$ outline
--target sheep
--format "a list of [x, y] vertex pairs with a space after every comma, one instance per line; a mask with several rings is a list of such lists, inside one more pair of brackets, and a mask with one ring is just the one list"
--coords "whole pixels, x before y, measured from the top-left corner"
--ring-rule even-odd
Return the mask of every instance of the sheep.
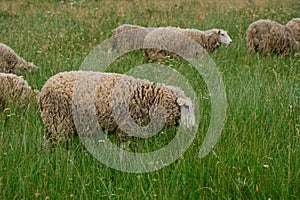
[[249, 51], [266, 52], [274, 53], [279, 54], [281, 53], [286, 54], [296, 50], [299, 48], [299, 43], [295, 39], [292, 32], [289, 28], [274, 21], [268, 20], [259, 20], [250, 24], [246, 32], [246, 36], [247, 44]]
[[290, 28], [293, 33], [294, 36], [296, 41], [300, 42], [300, 18], [295, 18], [293, 19], [286, 24], [286, 27]]
[[34, 71], [35, 71], [39, 68], [32, 63], [26, 61], [17, 54], [15, 52], [12, 48], [6, 45], [7, 44], [0, 43], [0, 72], [7, 73], [12, 73], [19, 74], [19, 76], [24, 69], [25, 69], [31, 72]]
[[[68, 141], [73, 136], [81, 133], [75, 125], [75, 121], [84, 121], [82, 130], [89, 130], [90, 119], [88, 116], [95, 112], [95, 117], [102, 129], [112, 132], [120, 127], [127, 132], [129, 136], [136, 136], [130, 130], [135, 123], [139, 126], [145, 126], [162, 114], [165, 116], [165, 123], [161, 124], [161, 118], [157, 119], [160, 126], [165, 124], [169, 126], [178, 125], [179, 119], [184, 127], [189, 128], [194, 127], [195, 121], [193, 103], [184, 93], [181, 89], [171, 86], [167, 86], [145, 80], [137, 79], [123, 74], [80, 71], [72, 71], [68, 72], [61, 72], [49, 78], [43, 87], [38, 98], [41, 116], [46, 128], [44, 138], [49, 141], [54, 145]], [[84, 113], [83, 117], [79, 119], [77, 117]], [[84, 135], [89, 135], [92, 133], [84, 133]], [[129, 118], [134, 121], [126, 121]], [[151, 125], [156, 126], [155, 123]], [[126, 116], [127, 111], [129, 112]]]
[[[190, 39], [200, 45], [202, 51], [201, 55], [206, 53], [211, 54], [223, 44], [225, 44], [228, 46], [232, 44], [232, 40], [226, 31], [222, 29], [213, 29], [205, 31], [201, 31], [196, 29], [184, 29], [172, 27], [162, 27], [164, 28], [159, 28], [152, 31], [147, 35], [144, 42], [145, 46], [154, 44], [163, 46], [162, 44], [169, 46], [175, 52], [181, 52], [181, 54], [191, 53], [190, 52], [184, 52], [186, 48], [185, 45], [191, 45], [196, 46], [190, 41], [185, 38]], [[146, 48], [145, 51], [145, 59], [150, 58], [153, 60], [160, 60], [167, 56], [173, 55], [162, 49]], [[188, 48], [188, 51], [194, 50], [192, 48]], [[172, 44], [167, 44], [172, 40]], [[183, 35], [187, 38], [182, 37], [179, 35]], [[172, 34], [173, 39], [169, 37]]]
[[26, 80], [24, 80], [22, 76], [18, 76], [14, 74], [12, 74], [0, 73], [0, 110], [2, 110], [3, 111], [9, 102], [13, 102], [16, 105], [22, 105], [29, 104], [32, 102], [36, 102], [36, 95], [38, 95], [39, 91], [37, 90], [32, 90], [32, 89], [28, 84]]
[[[158, 29], [164, 29], [171, 32], [177, 33], [192, 39], [199, 44], [210, 54], [212, 53], [223, 44], [230, 45], [232, 42], [232, 40], [226, 31], [222, 29], [213, 29], [205, 31], [201, 31], [196, 29], [185, 29], [173, 27], [158, 27], [160, 28], [154, 27], [148, 28], [136, 25], [127, 24], [123, 24], [112, 31], [113, 32], [112, 43], [112, 50], [116, 49], [116, 46], [126, 45], [127, 40], [126, 39], [131, 36], [129, 31], [134, 30], [139, 30], [139, 32], [133, 32], [134, 36], [131, 37], [136, 40], [136, 37], [139, 36], [138, 40], [148, 39], [155, 40], [158, 38], [154, 35], [152, 35], [152, 38], [149, 38], [150, 33]], [[149, 60], [150, 56], [152, 60], [158, 60], [169, 55], [165, 50], [159, 49], [152, 49], [154, 48], [147, 49], [147, 47], [144, 51], [144, 56], [145, 60]], [[130, 34], [119, 35], [124, 32], [128, 32]], [[118, 39], [122, 41], [117, 41], [118, 36], [122, 36]], [[181, 38], [175, 38], [174, 41], [175, 43], [177, 39]], [[142, 37], [138, 35], [141, 33]], [[143, 41], [146, 42], [148, 41]]]

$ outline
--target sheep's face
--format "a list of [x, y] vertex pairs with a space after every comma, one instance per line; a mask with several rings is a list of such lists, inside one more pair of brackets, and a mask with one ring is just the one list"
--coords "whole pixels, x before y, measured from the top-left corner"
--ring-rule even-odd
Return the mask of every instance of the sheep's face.
[[218, 35], [219, 33], [221, 43], [228, 45], [230, 45], [232, 43], [232, 39], [230, 37], [227, 32], [221, 29], [219, 29], [218, 31]]
[[31, 63], [27, 63], [27, 67], [30, 72], [37, 71], [38, 69], [38, 68], [34, 63], [30, 62]]

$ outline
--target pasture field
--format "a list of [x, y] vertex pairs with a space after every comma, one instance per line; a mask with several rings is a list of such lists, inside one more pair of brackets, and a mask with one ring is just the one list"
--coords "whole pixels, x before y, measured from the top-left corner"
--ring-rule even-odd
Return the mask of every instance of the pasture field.
[[[226, 90], [227, 104], [226, 122], [221, 136], [213, 150], [206, 157], [199, 159], [198, 154], [209, 125], [211, 109], [210, 100], [205, 83], [201, 76], [197, 76], [195, 70], [183, 61], [170, 61], [163, 64], [172, 66], [189, 79], [198, 97], [201, 116], [196, 138], [188, 149], [178, 160], [162, 169], [147, 173], [127, 173], [113, 169], [103, 164], [93, 157], [77, 137], [73, 138], [69, 145], [59, 145], [55, 148], [44, 148], [43, 136], [45, 128], [41, 119], [38, 106], [35, 102], [20, 108], [12, 104], [0, 114], [0, 199], [154, 199], [300, 199], [300, 52], [295, 52], [286, 56], [278, 55], [264, 55], [248, 52], [245, 37], [247, 27], [255, 20], [268, 18], [284, 24], [293, 18], [300, 17], [300, 0], [250, 0], [246, 1], [234, 0], [192, 0], [154, 1], [140, 0], [97, 1], [79, 0], [1, 0], [0, 5], [0, 42], [9, 45], [22, 57], [28, 61], [32, 61], [41, 68], [33, 74], [26, 72], [22, 75], [34, 89], [40, 90], [48, 78], [62, 71], [78, 70], [85, 57], [100, 43], [111, 36], [111, 30], [124, 23], [137, 24], [144, 26], [175, 26], [205, 30], [213, 28], [221, 28], [228, 31], [234, 42], [230, 47], [223, 46], [214, 52], [211, 56], [222, 76]], [[165, 130], [156, 137], [148, 139], [126, 138], [128, 151], [149, 151], [160, 148], [170, 141], [177, 132], [173, 127]], [[133, 67], [143, 63], [142, 52], [133, 52], [121, 58], [107, 70], [124, 73]], [[118, 143], [124, 139], [112, 134], [111, 139]]]

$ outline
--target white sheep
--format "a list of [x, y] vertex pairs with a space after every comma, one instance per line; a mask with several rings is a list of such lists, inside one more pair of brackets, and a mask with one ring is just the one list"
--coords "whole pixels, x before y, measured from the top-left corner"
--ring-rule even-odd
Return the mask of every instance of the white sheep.
[[6, 45], [7, 44], [0, 43], [0, 72], [9, 73], [13, 73], [20, 74], [24, 69], [30, 71], [35, 71], [39, 68], [32, 63], [26, 61], [17, 54], [15, 52], [12, 48]]
[[[151, 31], [156, 31], [157, 29], [161, 30], [165, 29], [167, 31], [176, 33], [181, 34], [184, 36], [192, 39], [199, 44], [210, 54], [218, 48], [223, 44], [230, 45], [232, 42], [232, 40], [226, 31], [222, 29], [213, 29], [205, 31], [201, 31], [197, 29], [187, 29], [171, 27], [144, 27], [136, 25], [124, 24], [113, 30], [112, 43], [112, 50], [121, 48], [128, 43], [128, 38], [132, 40], [136, 40], [137, 38], [142, 41], [144, 39], [156, 41], [156, 40], [162, 39], [157, 37], [154, 33], [150, 39]], [[160, 49], [145, 49], [145, 58], [147, 61], [150, 57], [154, 60], [158, 60], [170, 54], [164, 50]], [[136, 29], [140, 32], [132, 32], [134, 35], [131, 37], [130, 31]], [[177, 40], [181, 38], [174, 38], [174, 42], [178, 42]], [[121, 34], [127, 32], [130, 34], [125, 34], [121, 35]]]
[[[195, 41], [201, 47], [200, 52], [205, 50], [208, 54], [212, 53], [223, 44], [229, 45], [232, 43], [232, 39], [230, 37], [227, 32], [222, 29], [213, 29], [205, 31], [201, 31], [196, 29], [184, 29], [172, 27], [162, 27], [151, 31], [145, 38], [144, 42], [145, 46], [155, 44], [158, 46], [167, 44], [167, 45], [174, 53], [179, 52], [182, 54], [188, 54], [191, 52], [184, 52], [187, 51], [191, 51], [191, 48], [187, 48], [186, 45], [191, 45], [195, 46], [196, 45], [190, 42]], [[167, 56], [174, 55], [162, 49], [146, 48], [145, 51], [145, 59], [150, 58], [153, 60], [160, 60]], [[187, 40], [188, 37], [192, 41]], [[205, 52], [200, 53], [204, 54]]]
[[295, 39], [292, 32], [289, 28], [274, 21], [268, 20], [259, 20], [249, 25], [246, 33], [247, 45], [250, 51], [266, 52], [275, 53], [279, 54], [282, 53], [286, 54], [296, 50], [299, 48], [299, 43]]
[[300, 18], [295, 18], [293, 19], [286, 24], [286, 27], [290, 28], [293, 33], [294, 36], [297, 41], [300, 42]]
[[[104, 129], [109, 131], [113, 131], [121, 126], [121, 129], [127, 131], [133, 126], [133, 122], [139, 126], [145, 126], [152, 121], [163, 114], [166, 125], [177, 125], [180, 118], [183, 126], [189, 128], [193, 127], [195, 123], [194, 112], [194, 107], [192, 101], [185, 95], [183, 91], [176, 87], [153, 83], [149, 81], [137, 79], [126, 75], [111, 73], [107, 73], [80, 71], [73, 71], [69, 72], [63, 72], [53, 76], [46, 82], [41, 91], [39, 97], [39, 104], [42, 119], [46, 127], [45, 138], [50, 140], [53, 145], [68, 140], [71, 136], [76, 134], [74, 119], [78, 119], [78, 115], [85, 113], [78, 121], [89, 120], [82, 126], [88, 126], [90, 120], [88, 116], [92, 113], [94, 107], [95, 109], [95, 116], [100, 126]], [[91, 127], [82, 129], [88, 130]], [[127, 121], [129, 117], [131, 120]], [[135, 135], [130, 133], [129, 135]]]
[[26, 80], [25, 80], [20, 76], [13, 74], [0, 73], [0, 109], [3, 110], [7, 106], [9, 102], [11, 102], [16, 105], [22, 105], [29, 104], [33, 102], [36, 102], [36, 95], [38, 95], [38, 90], [32, 90], [32, 89], [28, 84]]

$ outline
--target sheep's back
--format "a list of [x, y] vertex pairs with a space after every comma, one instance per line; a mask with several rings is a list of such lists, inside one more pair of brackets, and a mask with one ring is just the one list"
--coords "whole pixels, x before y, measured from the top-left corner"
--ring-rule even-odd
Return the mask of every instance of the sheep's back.
[[112, 33], [113, 31], [113, 35], [114, 35], [127, 31], [137, 29], [142, 28], [141, 26], [128, 24], [124, 24], [122, 25], [121, 25], [114, 29], [113, 29]]

